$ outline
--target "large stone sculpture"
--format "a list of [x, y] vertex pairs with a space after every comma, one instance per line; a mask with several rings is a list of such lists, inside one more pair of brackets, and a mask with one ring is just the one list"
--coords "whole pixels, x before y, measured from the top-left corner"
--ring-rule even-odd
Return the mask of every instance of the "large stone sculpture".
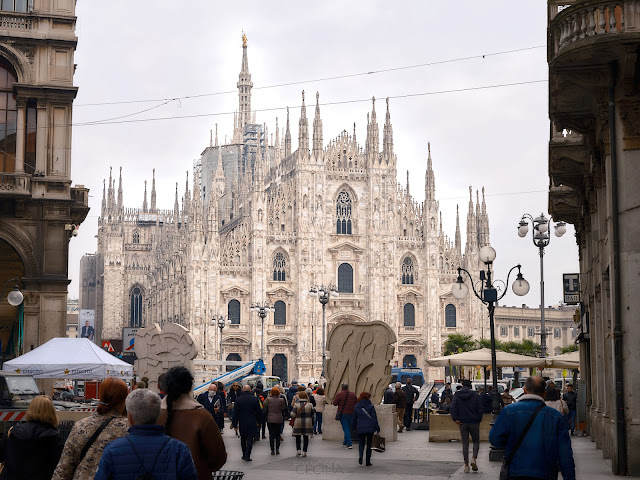
[[330, 353], [330, 358], [326, 364], [326, 376], [328, 380], [326, 394], [329, 399], [333, 399], [343, 383], [348, 383], [350, 390], [358, 394], [363, 391], [371, 392], [371, 401], [376, 405], [381, 402], [384, 391], [391, 380], [391, 369], [390, 362], [394, 353], [393, 345], [396, 341], [396, 336], [392, 329], [385, 323], [380, 321], [372, 322], [341, 322], [328, 334], [327, 349]]
[[137, 330], [135, 337], [135, 351], [137, 358], [134, 365], [136, 373], [139, 378], [146, 376], [150, 379], [149, 387], [158, 392], [157, 381], [160, 374], [164, 373], [173, 366], [184, 366], [192, 372], [194, 371], [193, 359], [197, 356], [196, 346], [193, 339], [188, 330], [179, 324], [167, 323], [162, 328], [157, 324]]

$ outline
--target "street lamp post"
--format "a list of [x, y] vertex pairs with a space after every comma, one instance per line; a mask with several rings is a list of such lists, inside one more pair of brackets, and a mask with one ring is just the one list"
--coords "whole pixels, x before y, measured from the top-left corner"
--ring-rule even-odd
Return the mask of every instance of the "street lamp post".
[[257, 312], [257, 313], [261, 320], [261, 354], [260, 358], [264, 361], [264, 336], [265, 338], [264, 329], [264, 320], [269, 312], [275, 312], [275, 309], [265, 301], [263, 302], [259, 302], [254, 304], [250, 307], [250, 311]]
[[491, 362], [492, 378], [492, 413], [495, 415], [499, 414], [500, 408], [499, 392], [497, 382], [497, 368], [494, 323], [494, 316], [495, 304], [506, 294], [510, 275], [514, 269], [518, 268], [518, 274], [512, 286], [513, 291], [516, 295], [521, 296], [526, 295], [530, 289], [529, 284], [524, 278], [520, 271], [522, 265], [517, 265], [511, 268], [508, 273], [504, 291], [498, 297], [498, 290], [493, 284], [497, 281], [492, 278], [492, 264], [496, 257], [496, 252], [492, 247], [487, 245], [481, 248], [480, 253], [480, 260], [486, 265], [486, 271], [481, 269], [479, 276], [481, 283], [480, 293], [477, 292], [474, 285], [474, 281], [470, 273], [465, 269], [458, 267], [458, 277], [456, 282], [452, 287], [452, 293], [455, 298], [460, 300], [466, 297], [469, 293], [469, 289], [462, 279], [462, 272], [465, 272], [469, 278], [473, 292], [477, 298], [487, 305], [489, 313], [490, 325]]
[[230, 319], [226, 316], [221, 314], [217, 317], [212, 318], [211, 322], [211, 326], [216, 326], [216, 323], [220, 331], [220, 342], [219, 349], [220, 361], [222, 361], [222, 340], [223, 340], [222, 336], [223, 330], [226, 324], [230, 323]]
[[[534, 218], [529, 214], [524, 214], [522, 217], [518, 227], [518, 235], [522, 238], [526, 237], [529, 228], [528, 224], [530, 221], [533, 227], [532, 232], [532, 238], [533, 244], [539, 249], [540, 265], [541, 325], [541, 352], [540, 356], [544, 358], [547, 356], [547, 344], [546, 340], [547, 334], [545, 322], [544, 278], [544, 249], [549, 245], [550, 241], [549, 226], [551, 222], [551, 218], [547, 219], [542, 212], [539, 217]], [[556, 223], [554, 227], [556, 237], [562, 237], [566, 231], [566, 223], [562, 221]]]
[[326, 306], [331, 296], [335, 297], [339, 296], [337, 288], [334, 284], [330, 283], [328, 286], [322, 285], [319, 286], [315, 285], [311, 285], [309, 293], [312, 296], [317, 297], [322, 306], [322, 367], [321, 378], [325, 378], [326, 351], [325, 348], [325, 324]]

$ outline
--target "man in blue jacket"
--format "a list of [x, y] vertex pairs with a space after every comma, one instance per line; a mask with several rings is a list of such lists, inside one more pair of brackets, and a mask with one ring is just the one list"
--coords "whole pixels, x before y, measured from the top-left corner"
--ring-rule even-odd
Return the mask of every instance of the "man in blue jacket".
[[[545, 406], [541, 409], [519, 447], [516, 451], [508, 468], [508, 478], [513, 479], [521, 478], [550, 480], [557, 479], [559, 469], [562, 473], [564, 480], [575, 480], [575, 467], [569, 434], [562, 414], [553, 408]], [[524, 387], [525, 394], [520, 397], [517, 402], [509, 405], [502, 410], [490, 432], [489, 440], [495, 447], [504, 447], [506, 459], [512, 454], [515, 445], [536, 409], [544, 403], [545, 385], [544, 379], [539, 376], [527, 377]]]
[[482, 420], [482, 403], [477, 391], [471, 389], [471, 381], [467, 379], [462, 380], [462, 388], [455, 393], [451, 406], [450, 411], [451, 418], [459, 425], [461, 435], [463, 456], [465, 465], [463, 470], [466, 474], [470, 471], [469, 464], [469, 434], [473, 441], [473, 455], [471, 465], [472, 471], [477, 471], [478, 469], [476, 460], [479, 452], [480, 441], [479, 436], [479, 425]]
[[147, 389], [136, 389], [126, 397], [126, 409], [130, 427], [128, 435], [113, 441], [105, 447], [94, 480], [133, 480], [147, 474], [155, 480], [171, 479], [190, 480], [197, 480], [197, 474], [191, 454], [187, 445], [166, 435], [162, 426], [156, 425], [161, 409], [161, 401], [158, 395]]

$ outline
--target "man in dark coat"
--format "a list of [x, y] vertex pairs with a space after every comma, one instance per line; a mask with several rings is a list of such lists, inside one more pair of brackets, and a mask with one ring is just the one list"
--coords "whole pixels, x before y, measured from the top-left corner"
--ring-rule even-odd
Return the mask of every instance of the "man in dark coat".
[[243, 455], [242, 459], [246, 461], [252, 461], [251, 454], [254, 436], [257, 434], [259, 426], [261, 422], [261, 410], [258, 398], [252, 394], [251, 385], [244, 385], [242, 394], [237, 398], [233, 412], [232, 423], [231, 428], [239, 427]]
[[409, 377], [406, 381], [406, 385], [402, 389], [406, 395], [406, 407], [404, 415], [404, 424], [407, 430], [410, 431], [412, 422], [413, 414], [413, 403], [417, 400], [419, 396], [419, 392], [417, 388], [412, 385], [412, 381]]
[[473, 454], [471, 466], [474, 472], [478, 470], [476, 460], [478, 455], [480, 443], [479, 432], [479, 426], [482, 419], [482, 403], [477, 391], [471, 389], [471, 381], [467, 379], [462, 381], [462, 388], [454, 395], [450, 410], [451, 417], [460, 427], [463, 455], [465, 464], [464, 469], [465, 474], [469, 472], [469, 435], [470, 433], [473, 441]]
[[397, 415], [398, 433], [402, 433], [404, 426], [404, 414], [406, 407], [406, 393], [402, 390], [400, 382], [396, 382], [396, 387], [392, 401], [396, 406]]
[[298, 386], [296, 381], [294, 381], [287, 391], [287, 403], [290, 413], [293, 407], [292, 402], [293, 398], [296, 394], [298, 390]]
[[208, 391], [198, 395], [197, 400], [214, 418], [222, 434], [224, 431], [224, 414], [226, 410], [226, 403], [224, 397], [218, 392], [217, 387], [213, 382], [209, 384]]
[[390, 384], [384, 392], [383, 401], [384, 404], [389, 404], [393, 403], [393, 397], [394, 393], [392, 387], [391, 389], [391, 385]]
[[563, 399], [567, 404], [569, 412], [568, 413], [568, 425], [572, 436], [574, 435], [576, 419], [577, 407], [577, 394], [574, 390], [572, 385], [570, 383], [567, 387], [567, 392], [563, 394]]
[[478, 390], [479, 396], [481, 400], [483, 414], [491, 414], [492, 412], [492, 400], [491, 398], [485, 390], [484, 387], [479, 387]]

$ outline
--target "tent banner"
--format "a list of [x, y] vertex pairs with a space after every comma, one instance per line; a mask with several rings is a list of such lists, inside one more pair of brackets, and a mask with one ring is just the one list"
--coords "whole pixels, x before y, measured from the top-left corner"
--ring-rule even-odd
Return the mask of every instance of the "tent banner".
[[2, 370], [27, 375], [31, 375], [36, 378], [54, 378], [58, 379], [62, 378], [79, 379], [96, 379], [110, 377], [115, 377], [125, 379], [133, 378], [133, 371], [132, 367], [127, 368], [118, 366], [98, 365], [92, 364], [82, 365], [76, 364], [72, 366], [56, 365], [28, 365], [10, 366], [5, 363]]

